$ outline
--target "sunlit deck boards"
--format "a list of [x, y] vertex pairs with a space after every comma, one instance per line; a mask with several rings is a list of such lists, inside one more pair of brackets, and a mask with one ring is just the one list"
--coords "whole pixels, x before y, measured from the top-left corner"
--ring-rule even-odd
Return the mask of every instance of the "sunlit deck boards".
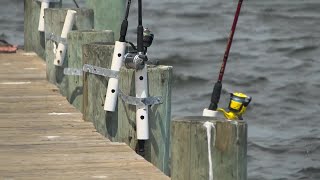
[[66, 99], [60, 95], [56, 87], [48, 83], [45, 79], [45, 65], [43, 61], [34, 55], [25, 55], [22, 51], [17, 54], [0, 54], [0, 179], [146, 179], [150, 180], [165, 179], [170, 179], [152, 165], [139, 156], [127, 146], [121, 143], [113, 143], [106, 139], [96, 132], [92, 124], [88, 122], [84, 122], [80, 113], [68, 103]]

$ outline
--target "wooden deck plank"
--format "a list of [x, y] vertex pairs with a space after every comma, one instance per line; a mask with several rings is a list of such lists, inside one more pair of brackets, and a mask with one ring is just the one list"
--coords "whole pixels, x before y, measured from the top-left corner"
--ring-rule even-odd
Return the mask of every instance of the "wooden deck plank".
[[155, 180], [170, 179], [157, 169], [151, 164], [138, 155], [129, 147], [123, 143], [114, 143], [100, 135], [94, 128], [91, 122], [84, 122], [82, 119], [82, 114], [69, 104], [66, 99], [60, 95], [58, 89], [45, 81], [45, 65], [43, 61], [36, 56], [29, 55], [23, 52], [19, 52], [16, 54], [0, 54], [0, 179], [95, 179], [151, 179]]

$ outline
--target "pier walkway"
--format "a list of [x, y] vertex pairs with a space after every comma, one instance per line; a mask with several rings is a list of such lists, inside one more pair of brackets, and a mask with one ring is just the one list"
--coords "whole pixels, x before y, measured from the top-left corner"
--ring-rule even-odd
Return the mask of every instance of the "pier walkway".
[[59, 94], [59, 90], [54, 85], [50, 84], [46, 81], [45, 62], [35, 55], [23, 52], [19, 52], [16, 54], [0, 54], [0, 179], [14, 180], [19, 179], [122, 179], [145, 179], [149, 180], [168, 179], [162, 172], [138, 155], [125, 144], [111, 142], [97, 132], [91, 123], [82, 121], [82, 114], [69, 104], [66, 99]]

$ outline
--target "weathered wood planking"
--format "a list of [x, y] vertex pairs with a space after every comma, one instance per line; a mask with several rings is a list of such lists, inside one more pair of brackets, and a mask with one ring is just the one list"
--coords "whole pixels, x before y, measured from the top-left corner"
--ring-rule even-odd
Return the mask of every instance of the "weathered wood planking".
[[[96, 131], [91, 123], [81, 120], [82, 115], [63, 98], [56, 90], [57, 88], [45, 81], [45, 64], [41, 59], [35, 56], [28, 56], [19, 52], [18, 54], [0, 54], [0, 123], [0, 179], [90, 179], [157, 179], [170, 179], [149, 163], [139, 156], [130, 148], [123, 143], [114, 143], [100, 135]], [[21, 79], [25, 73], [41, 78], [27, 78]]]
[[[51, 40], [46, 40], [46, 51], [47, 73], [47, 77], [48, 81], [58, 86], [61, 91], [61, 94], [65, 96], [67, 95], [68, 84], [65, 77], [63, 73], [63, 69], [67, 66], [68, 58], [69, 58], [66, 54], [64, 65], [60, 67], [54, 65], [53, 63], [55, 55], [54, 49], [57, 47], [57, 43], [56, 43]], [[46, 32], [54, 34], [61, 37], [62, 30], [67, 12], [70, 9], [45, 9], [45, 22]], [[93, 30], [94, 17], [92, 9], [81, 8], [79, 9], [71, 9], [77, 11], [75, 23], [73, 30]]]
[[[82, 69], [83, 65], [82, 55], [83, 57], [82, 49], [82, 45], [98, 41], [101, 42], [114, 43], [114, 35], [112, 31], [108, 30], [99, 31], [91, 30], [81, 30], [79, 31], [71, 31], [68, 35], [68, 59], [65, 67]], [[83, 102], [83, 80], [82, 76], [77, 76], [71, 75], [69, 76], [65, 76], [67, 84], [67, 87], [61, 86], [59, 87], [62, 89], [66, 88], [66, 94], [68, 101], [80, 111], [83, 112], [82, 108]]]
[[115, 34], [115, 39], [118, 40], [119, 38], [121, 24], [124, 16], [126, 5], [126, 0], [86, 0], [86, 3], [88, 7], [93, 9], [94, 11], [94, 17], [95, 29], [98, 30], [112, 30]]
[[[35, 1], [37, 0], [24, 0], [24, 47], [25, 51], [32, 51], [36, 52], [39, 56], [45, 59], [45, 35], [43, 32], [39, 32], [38, 29], [39, 20], [40, 16], [41, 2]], [[62, 6], [62, 0], [60, 0], [59, 4], [55, 2], [50, 3], [50, 8], [58, 8]]]
[[207, 117], [181, 117], [172, 121], [171, 136], [171, 176], [172, 180], [191, 180], [195, 179], [200, 180], [205, 180], [209, 179], [209, 168], [207, 128], [203, 126], [206, 121], [211, 122], [216, 127], [211, 129], [211, 140], [210, 144], [211, 150], [213, 179], [234, 180], [234, 179], [243, 180], [247, 180], [247, 125], [245, 121], [229, 121], [222, 119]]
[[[96, 128], [100, 133], [108, 137], [113, 141], [124, 142], [129, 145], [132, 149], [135, 149], [137, 141], [136, 136], [135, 118], [136, 106], [125, 104], [119, 97], [117, 111], [113, 113], [104, 111], [103, 108], [108, 81], [103, 77], [86, 73], [84, 76], [84, 119], [86, 120], [93, 121]], [[162, 96], [164, 103], [160, 105], [153, 105], [150, 109], [149, 114], [150, 136], [150, 140], [147, 141], [146, 148], [146, 159], [167, 174], [169, 174], [169, 150], [171, 107], [171, 93], [172, 71], [172, 67], [164, 66], [159, 66], [157, 67], [148, 69], [149, 93], [150, 96]], [[112, 59], [113, 49], [113, 45], [99, 44], [98, 43], [85, 45], [83, 50], [84, 54], [84, 63], [106, 68], [110, 68]], [[119, 87], [121, 91], [128, 95], [135, 96], [134, 74], [134, 70], [129, 70], [123, 67], [120, 72]]]

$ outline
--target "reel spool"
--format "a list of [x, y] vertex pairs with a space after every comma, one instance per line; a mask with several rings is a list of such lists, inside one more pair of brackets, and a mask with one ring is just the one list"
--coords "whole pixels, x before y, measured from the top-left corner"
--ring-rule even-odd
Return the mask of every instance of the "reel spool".
[[245, 113], [248, 106], [252, 99], [253, 98], [243, 93], [237, 92], [230, 94], [230, 101], [228, 106], [229, 112], [221, 108], [218, 108], [217, 110], [223, 113], [226, 118], [230, 120], [243, 120], [242, 115]]

